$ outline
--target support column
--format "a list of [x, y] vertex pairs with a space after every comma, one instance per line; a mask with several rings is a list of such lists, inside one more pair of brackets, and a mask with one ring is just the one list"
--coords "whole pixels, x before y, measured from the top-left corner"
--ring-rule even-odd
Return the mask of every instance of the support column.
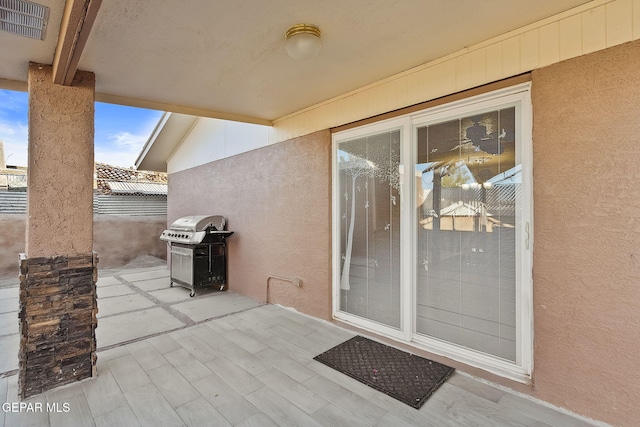
[[20, 260], [20, 306], [19, 393], [21, 398], [26, 398], [57, 386], [90, 377], [95, 375], [96, 347], [95, 335], [97, 307], [96, 294], [97, 258], [93, 252], [93, 202], [95, 77], [93, 73], [78, 71], [70, 87], [53, 84], [51, 66], [31, 63], [29, 67], [29, 152], [26, 249]]

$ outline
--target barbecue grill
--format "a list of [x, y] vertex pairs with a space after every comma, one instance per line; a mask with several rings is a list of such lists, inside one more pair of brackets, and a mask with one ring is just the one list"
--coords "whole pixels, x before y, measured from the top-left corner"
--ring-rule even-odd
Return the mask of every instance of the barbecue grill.
[[160, 239], [168, 242], [171, 250], [171, 288], [175, 284], [191, 289], [190, 296], [195, 296], [196, 287], [218, 286], [220, 290], [224, 290], [227, 283], [227, 262], [226, 241], [234, 232], [225, 230], [226, 222], [223, 216], [185, 216], [174, 221], [168, 230], [162, 232]]

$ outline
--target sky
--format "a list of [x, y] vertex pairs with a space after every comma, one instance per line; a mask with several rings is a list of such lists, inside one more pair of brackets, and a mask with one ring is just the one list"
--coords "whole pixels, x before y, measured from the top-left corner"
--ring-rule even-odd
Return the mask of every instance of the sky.
[[[133, 166], [138, 155], [162, 115], [162, 111], [148, 110], [103, 103], [95, 103], [95, 161], [115, 166], [128, 167]], [[28, 93], [0, 89], [0, 140], [4, 141], [5, 160], [8, 165], [27, 166], [28, 124]]]

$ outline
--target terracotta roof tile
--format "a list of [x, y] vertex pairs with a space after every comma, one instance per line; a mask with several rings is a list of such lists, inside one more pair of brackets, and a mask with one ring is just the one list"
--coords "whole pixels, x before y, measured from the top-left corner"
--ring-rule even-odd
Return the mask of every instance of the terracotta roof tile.
[[147, 171], [140, 171], [130, 168], [124, 168], [96, 162], [95, 165], [95, 176], [97, 187], [97, 191], [104, 194], [111, 194], [111, 190], [107, 182], [108, 181], [136, 182], [139, 183], [154, 183], [167, 184], [168, 181], [166, 173]]

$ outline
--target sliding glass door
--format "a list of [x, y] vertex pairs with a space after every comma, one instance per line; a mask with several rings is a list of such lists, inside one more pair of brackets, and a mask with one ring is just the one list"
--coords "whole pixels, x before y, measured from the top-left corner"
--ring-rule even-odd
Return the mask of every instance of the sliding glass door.
[[420, 266], [416, 270], [416, 333], [516, 362], [516, 237], [517, 211], [522, 205], [521, 176], [521, 162], [517, 160], [515, 107], [507, 107], [416, 127], [416, 170], [421, 177], [419, 190], [422, 196], [417, 207], [416, 240], [416, 263]]
[[342, 320], [523, 382], [528, 380], [532, 371], [531, 242], [532, 190], [529, 85], [522, 85], [335, 134], [334, 142], [334, 316]]
[[400, 328], [400, 194], [400, 130], [392, 130], [341, 141], [337, 144], [338, 194], [338, 209], [340, 267], [339, 290], [339, 310], [393, 328]]

